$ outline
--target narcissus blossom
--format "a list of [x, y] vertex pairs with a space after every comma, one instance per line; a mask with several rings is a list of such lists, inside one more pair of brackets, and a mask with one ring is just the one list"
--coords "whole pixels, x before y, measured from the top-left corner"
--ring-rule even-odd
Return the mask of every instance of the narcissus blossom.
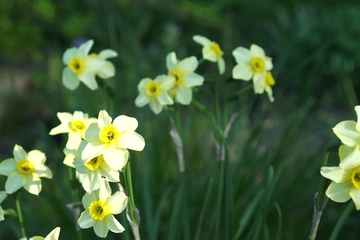
[[141, 80], [138, 86], [139, 95], [135, 100], [135, 105], [139, 107], [143, 107], [147, 104], [149, 104], [151, 110], [156, 114], [160, 113], [165, 105], [170, 105], [174, 103], [171, 97], [168, 95], [168, 91], [174, 86], [175, 82], [175, 77], [163, 75], [159, 75], [153, 80], [149, 78], [145, 78]]
[[[332, 182], [326, 191], [326, 195], [333, 201], [342, 203], [352, 199], [355, 205], [357, 210], [360, 210], [360, 161], [358, 158], [358, 165], [347, 166], [343, 167], [341, 165], [332, 167], [325, 166], [321, 168], [321, 174], [326, 178], [332, 180]], [[346, 145], [342, 145], [339, 149], [339, 155], [341, 164], [352, 152], [352, 149]]]
[[135, 131], [138, 126], [138, 122], [135, 118], [122, 115], [116, 117], [113, 122], [112, 119], [104, 109], [99, 112], [97, 123], [92, 123], [85, 133], [85, 140], [88, 142], [81, 154], [81, 159], [87, 163], [96, 157], [102, 155], [106, 163], [112, 168], [116, 170], [121, 170], [127, 163], [129, 153], [127, 149], [138, 151], [142, 151], [145, 145], [145, 142], [142, 136], [135, 132]]
[[103, 50], [98, 54], [92, 53], [91, 56], [99, 58], [99, 59], [104, 61], [104, 63], [100, 69], [96, 72], [96, 75], [103, 79], [106, 79], [114, 76], [115, 74], [115, 68], [112, 62], [108, 61], [107, 60], [107, 59], [115, 57], [119, 56], [118, 55], [116, 51], [109, 49], [105, 49], [107, 50]]
[[124, 231], [124, 227], [117, 221], [117, 219], [112, 215], [121, 213], [125, 208], [127, 204], [127, 199], [126, 195], [122, 191], [118, 191], [111, 195], [111, 190], [108, 182], [104, 178], [101, 182], [101, 185], [99, 189], [90, 193], [85, 193], [82, 199], [82, 202], [85, 210], [81, 214], [78, 220], [79, 226], [84, 229], [88, 228], [93, 227], [95, 233], [98, 237], [105, 238], [107, 235], [109, 230], [116, 233], [120, 233]]
[[[7, 193], [4, 191], [0, 191], [0, 205], [4, 199], [7, 197]], [[4, 212], [2, 206], [1, 208], [1, 204], [0, 206], [0, 221], [4, 220]]]
[[355, 111], [357, 115], [357, 122], [350, 120], [343, 121], [337, 124], [333, 129], [336, 136], [340, 139], [342, 143], [349, 147], [349, 152], [344, 159], [340, 162], [340, 167], [345, 168], [351, 168], [360, 164], [360, 106], [356, 106]]
[[239, 47], [234, 50], [232, 54], [235, 58], [237, 65], [233, 69], [232, 74], [234, 79], [239, 79], [247, 81], [253, 79], [254, 88], [254, 92], [258, 94], [262, 94], [265, 90], [268, 94], [270, 101], [273, 101], [271, 86], [275, 85], [275, 81], [274, 79], [269, 71], [273, 68], [272, 59], [266, 56], [264, 50], [260, 47], [254, 44], [250, 45], [250, 50], [243, 47]]
[[13, 151], [14, 158], [6, 159], [0, 163], [0, 174], [8, 177], [5, 184], [5, 189], [8, 194], [13, 193], [22, 187], [32, 194], [37, 195], [41, 192], [41, 181], [40, 177], [43, 177], [51, 179], [52, 177], [52, 172], [48, 167], [44, 165], [46, 160], [45, 154], [38, 150], [33, 150], [28, 153], [26, 153], [22, 147], [16, 144]]
[[176, 101], [182, 104], [187, 105], [191, 103], [192, 97], [192, 91], [191, 87], [200, 86], [204, 83], [204, 78], [198, 74], [194, 73], [198, 65], [198, 60], [193, 56], [184, 59], [180, 61], [177, 58], [175, 52], [172, 52], [167, 55], [166, 61], [166, 65], [168, 70], [168, 75], [175, 77], [175, 84], [169, 92], [170, 96], [175, 98]]
[[102, 178], [103, 177], [110, 182], [119, 182], [120, 180], [118, 171], [111, 168], [105, 161], [103, 155], [96, 156], [88, 162], [84, 162], [80, 157], [83, 150], [86, 144], [87, 144], [84, 140], [80, 145], [79, 150], [79, 154], [74, 160], [74, 164], [75, 168], [78, 173], [78, 178], [86, 192], [90, 192], [99, 189]]
[[29, 239], [30, 240], [58, 240], [60, 233], [60, 227], [57, 227], [51, 231], [45, 238], [40, 236], [35, 236]]
[[202, 36], [196, 35], [194, 37], [193, 35], [193, 40], [203, 46], [202, 52], [203, 58], [212, 62], [217, 62], [218, 64], [219, 73], [222, 74], [225, 72], [225, 62], [222, 56], [223, 56], [223, 52], [217, 43], [209, 40], [208, 38]]
[[90, 124], [95, 122], [98, 120], [95, 118], [89, 118], [87, 114], [80, 111], [74, 111], [73, 114], [65, 112], [58, 112], [57, 115], [61, 123], [61, 124], [51, 130], [49, 134], [54, 135], [64, 133], [68, 133], [68, 140], [66, 144], [66, 149], [77, 149], [81, 141], [84, 137], [85, 132]]
[[79, 85], [80, 81], [84, 83], [88, 87], [92, 90], [98, 89], [98, 85], [96, 81], [95, 76], [105, 64], [105, 61], [99, 57], [89, 55], [89, 52], [94, 42], [93, 40], [89, 40], [79, 47], [80, 48], [73, 47], [66, 50], [63, 56], [63, 62], [66, 66], [63, 71], [62, 76], [62, 81], [65, 87], [71, 90], [76, 89]]

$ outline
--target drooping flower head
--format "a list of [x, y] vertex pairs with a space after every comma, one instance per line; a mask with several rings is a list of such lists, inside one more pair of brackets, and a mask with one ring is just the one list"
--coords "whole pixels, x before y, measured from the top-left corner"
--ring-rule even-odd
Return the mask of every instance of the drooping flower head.
[[[4, 191], [0, 191], [0, 205], [4, 199], [7, 197], [7, 193]], [[0, 221], [4, 220], [4, 212], [2, 206], [1, 208], [1, 204], [0, 206]]]
[[96, 156], [88, 162], [84, 162], [81, 158], [81, 154], [83, 150], [87, 143], [84, 141], [80, 144], [79, 151], [78, 149], [79, 154], [74, 158], [74, 164], [75, 168], [78, 173], [78, 178], [86, 192], [91, 192], [98, 189], [100, 186], [101, 181], [103, 177], [110, 182], [120, 182], [119, 173], [117, 170], [113, 169], [108, 165], [104, 159], [103, 155]]
[[66, 149], [77, 149], [81, 141], [85, 136], [85, 132], [90, 124], [95, 122], [98, 120], [95, 118], [89, 118], [88, 115], [80, 111], [74, 111], [73, 114], [65, 112], [58, 112], [57, 115], [61, 123], [61, 124], [51, 130], [49, 134], [54, 135], [64, 133], [68, 133], [68, 140], [66, 144]]
[[32, 194], [37, 195], [40, 193], [42, 185], [40, 177], [43, 177], [51, 179], [52, 177], [52, 172], [48, 167], [44, 165], [46, 160], [45, 154], [38, 150], [33, 150], [28, 153], [26, 153], [22, 147], [16, 144], [13, 151], [14, 158], [6, 159], [0, 163], [0, 174], [8, 177], [5, 184], [5, 189], [8, 194], [13, 193], [22, 187]]
[[346, 166], [342, 168], [341, 163], [354, 151], [350, 146], [343, 145], [339, 148], [340, 166], [335, 166], [331, 167], [325, 166], [321, 168], [321, 175], [328, 179], [332, 180], [332, 182], [326, 191], [326, 195], [333, 201], [342, 203], [352, 199], [355, 205], [357, 210], [360, 210], [360, 161], [358, 158], [358, 165]]
[[121, 213], [125, 208], [127, 204], [127, 199], [126, 195], [122, 191], [118, 191], [111, 195], [111, 190], [108, 182], [103, 178], [99, 189], [94, 191], [90, 193], [85, 193], [82, 199], [82, 202], [85, 210], [81, 214], [78, 220], [79, 226], [84, 229], [88, 228], [93, 227], [95, 233], [98, 237], [105, 238], [107, 235], [109, 230], [116, 233], [120, 233], [124, 231], [124, 227], [117, 221], [117, 219], [112, 215]]
[[271, 86], [275, 85], [275, 81], [272, 75], [269, 71], [273, 68], [272, 59], [266, 56], [264, 50], [260, 47], [254, 44], [250, 45], [250, 50], [243, 47], [237, 47], [232, 53], [235, 58], [237, 65], [233, 69], [232, 74], [234, 79], [239, 79], [247, 81], [253, 78], [254, 88], [254, 92], [258, 94], [262, 94], [265, 90], [268, 94], [270, 101], [273, 101]]
[[88, 87], [92, 90], [98, 89], [98, 85], [96, 81], [95, 76], [100, 70], [104, 66], [105, 62], [102, 58], [89, 55], [89, 52], [94, 42], [93, 40], [89, 40], [79, 47], [80, 48], [73, 47], [66, 50], [63, 56], [63, 62], [66, 66], [63, 71], [62, 76], [62, 81], [65, 87], [71, 90], [76, 89], [79, 85], [80, 81], [84, 83]]
[[336, 136], [340, 139], [342, 143], [349, 147], [351, 150], [342, 160], [340, 163], [340, 167], [345, 168], [351, 168], [360, 164], [360, 106], [356, 106], [355, 111], [357, 115], [357, 122], [350, 120], [342, 121], [335, 126], [333, 130]]
[[194, 73], [198, 65], [198, 61], [197, 61], [196, 57], [192, 56], [179, 61], [176, 56], [175, 52], [172, 52], [167, 55], [166, 61], [166, 65], [168, 70], [168, 75], [175, 77], [175, 83], [171, 90], [169, 91], [169, 95], [174, 98], [178, 102], [182, 104], [187, 105], [191, 103], [192, 97], [192, 91], [191, 87], [200, 86], [204, 83], [204, 78], [198, 74]]
[[57, 227], [51, 231], [45, 238], [40, 236], [35, 236], [29, 239], [30, 240], [58, 240], [60, 233], [60, 227]]
[[100, 110], [98, 118], [98, 122], [91, 124], [85, 133], [85, 139], [87, 144], [82, 152], [81, 157], [86, 163], [90, 161], [95, 157], [103, 155], [104, 161], [112, 168], [116, 170], [121, 170], [126, 165], [128, 158], [128, 149], [138, 151], [142, 151], [145, 145], [145, 142], [142, 136], [135, 132], [139, 122], [134, 118], [123, 115], [118, 116], [112, 122], [112, 119], [105, 110]]
[[149, 104], [151, 110], [156, 114], [160, 113], [163, 109], [163, 106], [173, 104], [173, 100], [171, 98], [168, 94], [168, 91], [174, 86], [175, 82], [175, 77], [163, 75], [159, 75], [153, 80], [149, 78], [145, 78], [141, 80], [138, 86], [139, 95], [135, 100], [135, 105], [139, 107], [143, 107], [147, 104]]
[[217, 62], [218, 64], [219, 73], [222, 74], [225, 72], [225, 62], [222, 56], [223, 56], [223, 52], [217, 43], [209, 40], [208, 38], [202, 36], [196, 35], [194, 37], [193, 35], [193, 40], [203, 46], [202, 52], [203, 58], [212, 62]]

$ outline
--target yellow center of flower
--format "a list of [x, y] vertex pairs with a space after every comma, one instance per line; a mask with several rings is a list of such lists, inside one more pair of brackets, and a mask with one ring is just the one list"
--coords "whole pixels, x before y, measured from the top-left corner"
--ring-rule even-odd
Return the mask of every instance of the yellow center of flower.
[[213, 42], [212, 42], [210, 46], [210, 49], [218, 56], [216, 57], [221, 57], [223, 55], [223, 51], [222, 51], [217, 43]]
[[101, 155], [93, 158], [89, 161], [84, 164], [87, 168], [91, 170], [95, 170], [99, 168], [100, 164], [104, 161], [103, 155]]
[[253, 59], [252, 57], [250, 64], [253, 72], [256, 73], [260, 73], [264, 72], [265, 68], [265, 63], [263, 59], [259, 57], [254, 57]]
[[18, 172], [20, 172], [22, 174], [31, 174], [34, 170], [34, 166], [30, 161], [26, 160], [21, 160], [21, 161], [17, 163], [17, 168]]
[[71, 126], [71, 128], [73, 131], [82, 133], [86, 128], [86, 126], [83, 121], [79, 120], [76, 120], [72, 122], [70, 128]]
[[156, 81], [153, 81], [149, 82], [146, 86], [146, 94], [150, 97], [158, 97], [158, 96], [162, 91], [161, 87]]
[[117, 130], [115, 126], [111, 125], [107, 126], [105, 126], [101, 131], [100, 135], [100, 139], [103, 143], [107, 144], [111, 144], [112, 142], [116, 142], [119, 136], [119, 132]]
[[80, 74], [85, 71], [85, 63], [84, 59], [83, 59], [76, 57], [72, 59], [68, 65], [68, 66], [71, 70], [73, 72], [76, 74]]
[[185, 83], [184, 78], [185, 74], [184, 72], [179, 70], [180, 69], [176, 69], [173, 71], [169, 71], [168, 75], [175, 77], [175, 83], [174, 87], [183, 86], [185, 86]]
[[360, 189], [360, 169], [358, 168], [353, 171], [351, 179], [354, 186], [358, 189]]
[[265, 81], [267, 86], [271, 86], [275, 85], [275, 81], [271, 73], [272, 72], [267, 72], [265, 77]]
[[109, 214], [109, 211], [103, 202], [99, 201], [93, 201], [89, 206], [89, 213], [91, 217], [95, 220], [99, 221], [104, 219], [105, 216]]

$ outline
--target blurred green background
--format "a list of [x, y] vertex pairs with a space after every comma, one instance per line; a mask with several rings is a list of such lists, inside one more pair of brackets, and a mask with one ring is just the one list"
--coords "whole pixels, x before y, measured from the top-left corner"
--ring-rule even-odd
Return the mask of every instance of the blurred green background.
[[[310, 1], [294, 0], [290, 1], [244, 0], [185, 1], [161, 0], [143, 1], [117, 0], [102, 1], [6, 0], [0, 3], [0, 160], [10, 158], [15, 144], [23, 146], [25, 150], [40, 149], [46, 153], [48, 166], [55, 172], [53, 180], [43, 180], [43, 189], [38, 198], [25, 192], [21, 194], [28, 236], [45, 235], [58, 225], [62, 227], [60, 239], [71, 239], [75, 234], [71, 212], [64, 205], [71, 202], [66, 166], [62, 165], [63, 156], [62, 149], [66, 141], [66, 136], [49, 137], [48, 132], [59, 123], [55, 113], [80, 110], [95, 118], [100, 109], [107, 109], [113, 118], [121, 114], [137, 117], [139, 123], [138, 131], [146, 140], [147, 144], [144, 152], [131, 154], [135, 202], [141, 213], [140, 231], [143, 239], [169, 239], [175, 197], [179, 182], [175, 150], [169, 135], [170, 125], [167, 114], [154, 115], [147, 107], [137, 108], [134, 103], [137, 94], [137, 84], [143, 78], [166, 73], [165, 56], [175, 50], [179, 59], [194, 55], [201, 59], [201, 46], [192, 40], [192, 35], [202, 35], [219, 43], [223, 50], [227, 68], [226, 76], [230, 77], [235, 62], [230, 52], [238, 46], [248, 47], [253, 43], [260, 45], [273, 60], [276, 84], [273, 88], [275, 100], [271, 105], [266, 95], [255, 95], [251, 91], [230, 104], [230, 112], [240, 112], [233, 125], [228, 141], [232, 159], [231, 168], [233, 195], [233, 232], [237, 229], [241, 218], [261, 186], [265, 184], [270, 163], [278, 177], [273, 192], [269, 193], [269, 205], [265, 215], [270, 236], [274, 236], [278, 226], [278, 216], [273, 204], [278, 203], [282, 213], [282, 239], [306, 239], [310, 231], [313, 209], [313, 195], [317, 191], [323, 155], [327, 144], [337, 139], [330, 129], [343, 120], [356, 119], [354, 108], [358, 103], [360, 64], [360, 4], [356, 1]], [[212, 123], [193, 106], [181, 107], [184, 133], [184, 148], [190, 183], [186, 189], [189, 214], [189, 225], [188, 233], [178, 234], [174, 239], [193, 239], [208, 185], [212, 182], [211, 200], [217, 184], [215, 146], [211, 139]], [[112, 60], [116, 67], [116, 77], [108, 81], [111, 89], [102, 88], [93, 92], [82, 84], [73, 93], [64, 88], [61, 81], [63, 52], [81, 39], [94, 39], [93, 53], [108, 48], [114, 49], [120, 55]], [[319, 227], [318, 239], [327, 239], [346, 205], [329, 202]], [[354, 211], [346, 222], [339, 239], [358, 239], [359, 220], [358, 213]], [[9, 217], [0, 224], [0, 239], [20, 239], [16, 219]], [[210, 200], [200, 232], [200, 239], [212, 239], [213, 216], [211, 210], [214, 203]], [[110, 233], [108, 239], [133, 239], [123, 213], [120, 220], [127, 230], [119, 235]], [[217, 73], [216, 65], [206, 61], [199, 69], [199, 73]], [[207, 94], [200, 91], [193, 96], [205, 105], [210, 102]], [[248, 86], [248, 82], [232, 81], [228, 91]], [[2, 203], [3, 208], [14, 207], [12, 195]], [[337, 166], [338, 160], [336, 153], [330, 155], [330, 162]], [[93, 229], [83, 231], [86, 236], [94, 237]], [[1, 176], [0, 184], [4, 184], [6, 177]], [[251, 232], [251, 224], [246, 231]]]

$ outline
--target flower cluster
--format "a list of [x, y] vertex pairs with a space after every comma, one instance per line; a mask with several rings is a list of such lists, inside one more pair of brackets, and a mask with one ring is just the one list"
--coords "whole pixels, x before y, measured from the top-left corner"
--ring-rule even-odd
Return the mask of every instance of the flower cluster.
[[326, 191], [326, 195], [335, 202], [345, 202], [352, 198], [357, 210], [360, 210], [360, 106], [356, 106], [355, 109], [357, 116], [357, 122], [350, 120], [339, 122], [333, 129], [333, 131], [343, 144], [339, 149], [339, 154], [340, 162], [339, 166], [325, 166], [321, 168], [321, 175], [333, 181], [332, 182]]
[[118, 214], [123, 211], [127, 203], [127, 197], [123, 192], [117, 191], [113, 196], [109, 186], [109, 182], [120, 182], [119, 172], [125, 167], [129, 158], [129, 154], [128, 149], [138, 151], [142, 151], [145, 145], [145, 142], [142, 136], [135, 132], [138, 126], [138, 121], [134, 118], [123, 115], [118, 116], [113, 120], [108, 114], [106, 110], [101, 110], [98, 115], [98, 118], [88, 118], [88, 115], [76, 110], [74, 114], [66, 113], [58, 113], [58, 117], [61, 122], [61, 124], [50, 131], [51, 135], [63, 133], [68, 133], [68, 140], [66, 146], [64, 165], [65, 164], [76, 169], [78, 179], [86, 192], [82, 201], [85, 209], [78, 221], [79, 226], [83, 228], [93, 227], [96, 234], [100, 237], [106, 237], [109, 230], [117, 233], [125, 230], [113, 216], [113, 214]]
[[[200, 63], [195, 56], [188, 57], [182, 60], [178, 60], [175, 52], [172, 52], [167, 55], [166, 60], [167, 74], [159, 75], [153, 79], [149, 78], [142, 79], [138, 85], [138, 90], [139, 94], [135, 100], [135, 106], [142, 107], [148, 104], [150, 108], [155, 114], [159, 114], [166, 106], [175, 104], [175, 102], [184, 105], [188, 105], [192, 100], [192, 88], [203, 85], [204, 77], [194, 72]], [[267, 57], [263, 49], [255, 44], [251, 44], [250, 50], [243, 47], [238, 47], [232, 52], [237, 64], [233, 69], [232, 74], [233, 78], [247, 81], [253, 78], [254, 92], [260, 95], [266, 91], [271, 102], [275, 101], [274, 99], [271, 87], [276, 83], [271, 73], [273, 66], [271, 58]], [[217, 62], [220, 76], [225, 73], [225, 62], [223, 57], [224, 53], [218, 44], [203, 36], [195, 35], [192, 39], [203, 46], [202, 51], [202, 56], [203, 60], [207, 60], [213, 62]]]

